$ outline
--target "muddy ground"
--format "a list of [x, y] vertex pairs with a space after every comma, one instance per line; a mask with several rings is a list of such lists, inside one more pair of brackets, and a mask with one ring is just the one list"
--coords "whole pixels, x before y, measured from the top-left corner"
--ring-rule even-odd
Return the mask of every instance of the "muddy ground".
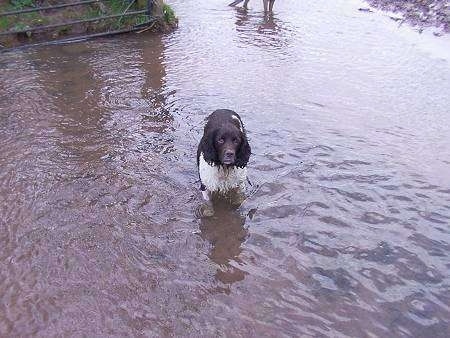
[[395, 19], [400, 21], [402, 20], [422, 29], [426, 27], [437, 27], [444, 32], [450, 32], [450, 3], [446, 0], [410, 0], [406, 1], [402, 0], [366, 0], [370, 5], [376, 8], [400, 14], [400, 17]]

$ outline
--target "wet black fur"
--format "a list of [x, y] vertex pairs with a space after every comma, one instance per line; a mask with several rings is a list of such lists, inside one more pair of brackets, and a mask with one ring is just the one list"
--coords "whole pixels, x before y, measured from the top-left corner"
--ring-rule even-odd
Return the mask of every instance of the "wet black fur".
[[[199, 163], [200, 154], [202, 153], [206, 162], [212, 165], [225, 165], [221, 161], [219, 154], [220, 151], [219, 146], [216, 142], [216, 138], [219, 133], [226, 133], [234, 135], [240, 139], [240, 143], [235, 146], [235, 160], [233, 166], [242, 168], [246, 166], [249, 160], [251, 154], [251, 150], [242, 121], [239, 115], [232, 110], [224, 109], [220, 109], [215, 111], [207, 118], [207, 122], [204, 128], [204, 133], [198, 147], [197, 156], [197, 166]], [[238, 121], [232, 117], [233, 115], [238, 117], [243, 130], [242, 132]]]

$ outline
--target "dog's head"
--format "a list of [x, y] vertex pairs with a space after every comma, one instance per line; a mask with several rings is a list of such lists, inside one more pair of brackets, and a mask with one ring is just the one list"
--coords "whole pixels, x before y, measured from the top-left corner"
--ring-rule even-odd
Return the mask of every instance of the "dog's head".
[[244, 131], [232, 123], [226, 123], [212, 130], [210, 130], [203, 136], [202, 143], [202, 149], [205, 161], [217, 165], [221, 165], [241, 167], [245, 167], [249, 160], [251, 153], [251, 149]]

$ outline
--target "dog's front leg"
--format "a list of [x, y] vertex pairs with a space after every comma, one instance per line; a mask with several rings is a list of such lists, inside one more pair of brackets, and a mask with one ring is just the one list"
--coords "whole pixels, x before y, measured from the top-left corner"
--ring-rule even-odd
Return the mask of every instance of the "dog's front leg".
[[211, 199], [211, 194], [203, 184], [201, 184], [200, 190], [201, 190], [203, 198], [205, 202], [201, 207], [201, 216], [204, 217], [210, 217], [214, 215], [214, 211]]
[[210, 202], [211, 200], [211, 196], [210, 192], [209, 192], [204, 184], [201, 184], [200, 189], [202, 193], [203, 198], [205, 201], [206, 202]]

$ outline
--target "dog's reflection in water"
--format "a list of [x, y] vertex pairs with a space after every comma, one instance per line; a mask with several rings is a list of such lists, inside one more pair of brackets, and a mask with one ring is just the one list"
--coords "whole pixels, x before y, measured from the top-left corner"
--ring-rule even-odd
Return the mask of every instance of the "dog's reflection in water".
[[210, 259], [218, 265], [216, 275], [216, 279], [227, 285], [245, 279], [246, 272], [236, 267], [241, 263], [239, 256], [242, 250], [241, 245], [246, 239], [248, 235], [248, 231], [245, 227], [245, 217], [241, 215], [237, 209], [230, 204], [228, 200], [221, 198], [216, 198], [213, 200], [214, 208], [214, 216], [201, 218], [200, 230], [200, 234], [203, 239], [207, 240], [211, 243], [212, 247], [209, 255]]

